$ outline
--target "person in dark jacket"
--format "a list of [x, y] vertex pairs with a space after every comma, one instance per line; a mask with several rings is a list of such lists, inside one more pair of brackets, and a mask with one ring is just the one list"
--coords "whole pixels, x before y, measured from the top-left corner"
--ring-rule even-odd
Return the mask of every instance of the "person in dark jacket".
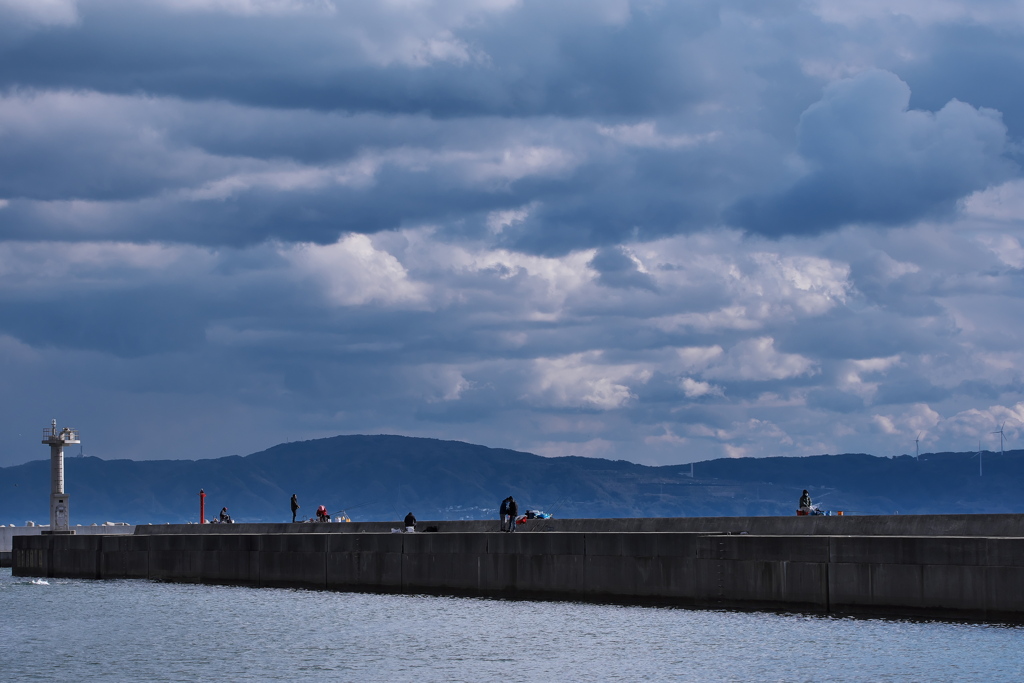
[[501, 531], [503, 532], [507, 531], [508, 525], [508, 506], [511, 495], [501, 502], [499, 509], [499, 517], [501, 525]]
[[291, 502], [292, 522], [296, 522], [296, 515], [297, 511], [300, 507], [297, 501], [297, 496], [293, 493], [291, 498]]
[[404, 520], [404, 524], [407, 531], [415, 528], [416, 519], [411, 510], [406, 516]]
[[803, 492], [799, 502], [799, 506], [800, 510], [810, 513], [812, 504], [811, 498], [807, 490], [803, 490]]
[[515, 532], [516, 528], [516, 519], [518, 515], [518, 504], [511, 495], [508, 500], [509, 532]]

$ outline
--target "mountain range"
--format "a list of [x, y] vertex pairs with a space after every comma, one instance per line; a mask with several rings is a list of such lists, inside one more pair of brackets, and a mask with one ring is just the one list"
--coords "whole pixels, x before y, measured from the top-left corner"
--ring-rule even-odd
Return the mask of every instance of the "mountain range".
[[[345, 511], [354, 520], [398, 520], [411, 510], [422, 520], [497, 518], [497, 506], [506, 495], [514, 495], [522, 509], [541, 510], [562, 518], [778, 515], [793, 515], [803, 488], [824, 508], [849, 514], [920, 514], [1024, 512], [1024, 450], [981, 454], [983, 475], [979, 475], [979, 456], [971, 453], [935, 453], [887, 458], [863, 454], [724, 459], [669, 466], [645, 466], [630, 462], [571, 456], [552, 458], [454, 441], [386, 435], [347, 435], [281, 444], [251, 455], [199, 460], [105, 460], [94, 457], [65, 457], [65, 478], [73, 524], [116, 522], [163, 524], [199, 520], [199, 489], [205, 490], [207, 519], [225, 507], [238, 522], [290, 521], [289, 500], [293, 492], [301, 503], [300, 517], [310, 517], [321, 503], [335, 516]], [[0, 523], [48, 522], [49, 459], [0, 468]]]

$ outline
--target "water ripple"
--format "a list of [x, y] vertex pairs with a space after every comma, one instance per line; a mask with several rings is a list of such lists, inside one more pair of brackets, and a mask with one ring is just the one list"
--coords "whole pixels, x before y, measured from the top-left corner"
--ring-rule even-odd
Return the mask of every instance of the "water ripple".
[[227, 680], [296, 681], [615, 681], [1024, 681], [1024, 629], [1015, 627], [781, 614], [403, 595], [385, 595], [170, 584], [146, 581], [84, 581], [52, 579], [47, 587], [0, 570], [0, 668], [6, 680], [159, 681]]

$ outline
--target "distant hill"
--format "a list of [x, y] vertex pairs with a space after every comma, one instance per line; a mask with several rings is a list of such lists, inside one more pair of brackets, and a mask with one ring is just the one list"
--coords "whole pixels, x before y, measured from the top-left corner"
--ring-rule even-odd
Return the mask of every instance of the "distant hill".
[[[945, 453], [883, 458], [862, 454], [726, 459], [695, 463], [693, 479], [688, 465], [652, 467], [621, 461], [576, 457], [546, 458], [532, 454], [453, 441], [405, 437], [353, 435], [282, 444], [252, 455], [202, 460], [137, 461], [66, 457], [66, 486], [71, 502], [72, 523], [85, 524], [118, 521], [133, 523], [172, 523], [198, 520], [198, 490], [206, 490], [208, 519], [226, 505], [236, 521], [290, 521], [289, 497], [296, 492], [306, 518], [322, 503], [334, 514], [346, 508], [353, 520], [397, 520], [411, 510], [421, 519], [495, 519], [498, 503], [511, 492], [524, 509], [541, 509], [562, 518], [579, 517], [793, 515], [801, 490], [807, 488], [822, 507], [854, 514], [1024, 512], [1024, 451], [984, 454], [984, 477], [978, 477], [978, 459], [967, 453]], [[42, 460], [0, 469], [0, 523], [48, 522], [49, 461]]]

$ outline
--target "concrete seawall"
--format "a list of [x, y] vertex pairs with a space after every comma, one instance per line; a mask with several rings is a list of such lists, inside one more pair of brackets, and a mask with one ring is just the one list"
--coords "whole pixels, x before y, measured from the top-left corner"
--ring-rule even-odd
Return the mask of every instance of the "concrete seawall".
[[733, 535], [678, 531], [564, 531], [506, 534], [470, 531], [406, 534], [376, 533], [331, 533], [323, 529], [350, 525], [300, 525], [307, 533], [238, 533], [244, 525], [226, 525], [210, 532], [168, 533], [168, 527], [138, 527], [133, 536], [39, 536], [14, 538], [14, 574], [20, 576], [99, 578], [146, 578], [164, 581], [390, 592], [463, 594], [598, 601], [639, 601], [690, 606], [796, 610], [828, 613], [947, 617], [992, 621], [1024, 621], [1024, 537], [836, 535]]

